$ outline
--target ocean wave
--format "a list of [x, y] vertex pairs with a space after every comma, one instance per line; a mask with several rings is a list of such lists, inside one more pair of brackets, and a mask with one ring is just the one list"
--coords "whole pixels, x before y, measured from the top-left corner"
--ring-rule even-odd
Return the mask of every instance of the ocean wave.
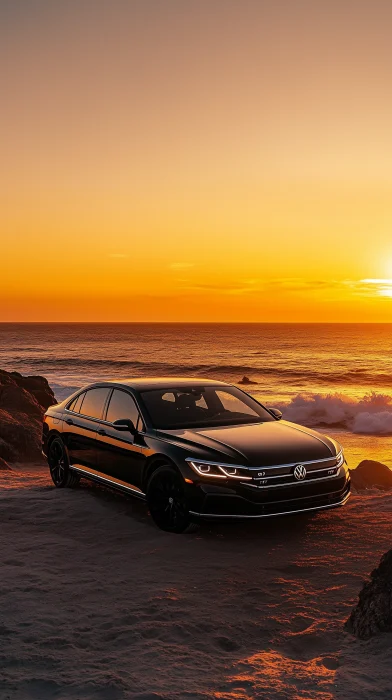
[[326, 395], [316, 394], [299, 394], [289, 402], [278, 405], [285, 420], [312, 427], [333, 427], [347, 430], [357, 434], [382, 435], [392, 435], [392, 396], [385, 394], [380, 394], [373, 392], [359, 399], [355, 399], [338, 393]]
[[384, 387], [392, 382], [392, 374], [381, 372], [376, 373], [369, 368], [354, 368], [342, 371], [329, 371], [325, 372], [297, 367], [259, 367], [249, 364], [234, 363], [224, 364], [190, 363], [175, 363], [155, 361], [130, 360], [83, 357], [60, 358], [50, 357], [16, 357], [12, 364], [19, 365], [27, 365], [43, 372], [53, 369], [59, 370], [79, 370], [82, 374], [89, 370], [103, 370], [108, 374], [120, 372], [128, 373], [133, 371], [138, 375], [146, 373], [157, 373], [161, 375], [187, 375], [192, 374], [210, 376], [215, 374], [221, 378], [225, 377], [239, 381], [243, 375], [250, 375], [257, 383], [263, 383], [263, 378], [269, 378], [279, 380], [285, 384], [302, 382], [327, 385], [344, 385], [358, 383], [371, 387]]

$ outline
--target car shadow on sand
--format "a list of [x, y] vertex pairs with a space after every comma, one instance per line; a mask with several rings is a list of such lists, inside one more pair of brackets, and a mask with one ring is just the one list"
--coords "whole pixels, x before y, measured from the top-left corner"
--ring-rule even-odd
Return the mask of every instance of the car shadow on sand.
[[[256, 541], [273, 541], [278, 542], [284, 539], [285, 543], [301, 539], [308, 531], [310, 524], [314, 522], [318, 514], [313, 512], [291, 515], [279, 516], [256, 519], [200, 520], [200, 526], [196, 533], [180, 535], [180, 537], [211, 539], [222, 538], [233, 541], [237, 540]], [[158, 531], [157, 527], [149, 514], [147, 505], [144, 501], [111, 488], [92, 482], [81, 480], [80, 488], [87, 491], [109, 509], [134, 520]], [[178, 536], [167, 533], [169, 537]]]

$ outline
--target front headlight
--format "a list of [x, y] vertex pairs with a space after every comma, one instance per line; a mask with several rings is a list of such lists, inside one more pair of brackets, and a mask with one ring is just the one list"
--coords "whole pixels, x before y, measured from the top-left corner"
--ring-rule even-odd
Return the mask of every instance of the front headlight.
[[336, 467], [341, 467], [346, 460], [345, 459], [344, 454], [342, 448], [336, 457], [337, 461]]
[[252, 477], [246, 475], [247, 468], [237, 466], [223, 465], [215, 463], [202, 462], [188, 459], [186, 461], [199, 476], [206, 477], [226, 479], [252, 480]]

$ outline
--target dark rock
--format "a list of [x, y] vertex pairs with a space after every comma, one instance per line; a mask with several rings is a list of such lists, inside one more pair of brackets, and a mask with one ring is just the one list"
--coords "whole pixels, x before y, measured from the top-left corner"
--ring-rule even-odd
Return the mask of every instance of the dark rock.
[[24, 376], [17, 372], [11, 372], [9, 373], [3, 370], [0, 370], [0, 385], [15, 384], [23, 388], [32, 394], [36, 399], [39, 405], [43, 407], [45, 410], [56, 402], [53, 392], [49, 385], [47, 379], [41, 376]]
[[353, 488], [359, 491], [372, 488], [376, 488], [384, 490], [388, 490], [392, 489], [392, 472], [385, 464], [372, 460], [363, 460], [356, 469], [350, 471], [351, 481]]
[[53, 392], [45, 378], [38, 376], [31, 376], [25, 377], [16, 372], [7, 372], [0, 369], [0, 458], [6, 462], [25, 461], [34, 461], [41, 458], [41, 448], [42, 420], [45, 410], [56, 402]]
[[350, 632], [361, 639], [367, 639], [383, 632], [392, 632], [392, 550], [391, 550], [383, 555], [379, 565], [371, 574], [371, 580], [365, 584], [359, 595], [359, 602], [352, 612], [344, 627]]
[[244, 377], [237, 383], [245, 385], [253, 384], [257, 384], [257, 382], [250, 379], [246, 376], [242, 376]]

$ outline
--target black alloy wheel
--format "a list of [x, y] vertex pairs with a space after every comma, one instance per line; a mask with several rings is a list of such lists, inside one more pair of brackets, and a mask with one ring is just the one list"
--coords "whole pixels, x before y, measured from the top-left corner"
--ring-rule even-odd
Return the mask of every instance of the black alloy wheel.
[[184, 489], [184, 483], [182, 478], [178, 472], [170, 466], [160, 466], [152, 475], [148, 483], [146, 496], [150, 513], [154, 521], [159, 528], [165, 531], [175, 533], [181, 533], [195, 531], [198, 529], [198, 525], [191, 521]]
[[69, 464], [64, 444], [61, 439], [56, 437], [50, 443], [48, 455], [48, 463], [52, 480], [56, 487], [60, 488], [76, 486], [80, 482], [80, 477], [69, 469]]

